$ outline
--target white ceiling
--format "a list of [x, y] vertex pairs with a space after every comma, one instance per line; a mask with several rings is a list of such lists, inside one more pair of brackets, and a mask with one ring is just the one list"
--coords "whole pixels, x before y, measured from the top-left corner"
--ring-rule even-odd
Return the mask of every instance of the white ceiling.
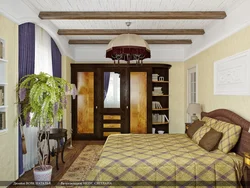
[[[22, 0], [37, 12], [44, 11], [224, 11], [228, 14], [245, 0]], [[218, 21], [216, 20], [129, 20], [132, 21], [131, 29], [205, 29], [205, 32], [212, 25]], [[127, 28], [125, 24], [126, 20], [50, 20], [58, 29], [125, 29]], [[146, 39], [190, 39], [195, 40], [196, 36], [177, 36], [142, 36]], [[69, 39], [111, 39], [115, 36], [65, 36]]]

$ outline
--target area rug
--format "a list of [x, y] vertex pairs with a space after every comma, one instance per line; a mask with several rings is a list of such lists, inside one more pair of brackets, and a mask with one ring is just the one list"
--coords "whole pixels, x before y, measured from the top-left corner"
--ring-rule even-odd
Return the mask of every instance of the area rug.
[[72, 182], [83, 181], [85, 180], [88, 174], [93, 168], [97, 162], [100, 154], [103, 147], [103, 145], [87, 145], [82, 151], [80, 154], [67, 171], [60, 180], [61, 181], [68, 181]]

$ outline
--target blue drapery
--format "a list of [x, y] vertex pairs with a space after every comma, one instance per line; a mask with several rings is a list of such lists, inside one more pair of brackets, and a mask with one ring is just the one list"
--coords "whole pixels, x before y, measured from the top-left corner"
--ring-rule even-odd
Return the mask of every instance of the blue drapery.
[[108, 91], [110, 77], [110, 72], [104, 72], [104, 99], [105, 101]]
[[[32, 23], [27, 23], [19, 25], [19, 65], [18, 63], [19, 71], [19, 79], [26, 75], [30, 74], [34, 74], [35, 56], [35, 25]], [[22, 143], [21, 134], [20, 130], [20, 126], [18, 126], [18, 130], [19, 134], [18, 135], [19, 143], [18, 147], [19, 161], [19, 176], [22, 175], [23, 171], [23, 162]]]
[[57, 77], [61, 77], [61, 54], [56, 44], [52, 38], [51, 39], [51, 46], [52, 58], [52, 62], [53, 76]]

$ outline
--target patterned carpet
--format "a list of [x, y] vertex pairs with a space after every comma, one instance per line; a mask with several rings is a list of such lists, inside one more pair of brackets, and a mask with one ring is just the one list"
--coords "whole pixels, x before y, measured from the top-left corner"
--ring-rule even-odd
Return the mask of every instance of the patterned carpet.
[[99, 155], [103, 147], [103, 145], [87, 145], [83, 150], [78, 157], [73, 163], [67, 171], [63, 176], [60, 181], [84, 181], [88, 174], [92, 169], [95, 165], [98, 160], [99, 156]]

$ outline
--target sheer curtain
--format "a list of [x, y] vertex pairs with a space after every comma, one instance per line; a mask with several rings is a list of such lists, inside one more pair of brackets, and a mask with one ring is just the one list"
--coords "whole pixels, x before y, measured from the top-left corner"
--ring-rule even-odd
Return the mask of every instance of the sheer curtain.
[[[34, 72], [35, 74], [39, 74], [40, 72], [44, 72], [49, 74], [52, 75], [52, 63], [51, 42], [51, 38], [47, 32], [40, 27], [36, 25], [35, 28], [35, 59]], [[28, 153], [23, 156], [24, 172], [25, 171], [32, 169], [38, 162], [37, 153], [37, 139], [38, 127], [28, 127], [24, 126], [24, 129], [23, 129], [26, 141], [27, 152]], [[51, 151], [53, 147], [55, 148], [57, 144], [55, 140], [50, 140], [50, 149]]]
[[118, 74], [114, 72], [110, 72], [109, 78], [108, 89], [107, 93], [105, 97], [106, 97], [104, 101], [104, 107], [107, 108], [120, 108], [120, 74]]

